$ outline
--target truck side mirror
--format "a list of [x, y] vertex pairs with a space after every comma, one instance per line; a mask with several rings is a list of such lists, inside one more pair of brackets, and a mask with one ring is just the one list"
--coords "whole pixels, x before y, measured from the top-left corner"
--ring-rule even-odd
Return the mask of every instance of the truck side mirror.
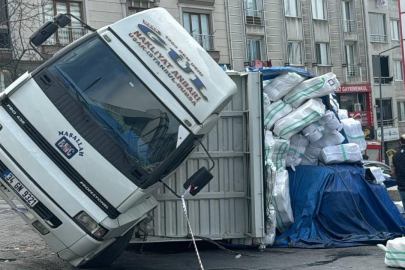
[[71, 19], [65, 14], [60, 13], [58, 14], [54, 17], [54, 21], [60, 28], [64, 28], [65, 27], [71, 23]]
[[56, 23], [49, 21], [48, 21], [39, 28], [29, 39], [32, 44], [36, 46], [39, 46], [43, 43], [52, 35], [58, 30], [58, 26]]
[[202, 167], [189, 178], [183, 185], [183, 187], [187, 190], [190, 186], [190, 193], [193, 197], [197, 194], [212, 180], [213, 176], [205, 167]]

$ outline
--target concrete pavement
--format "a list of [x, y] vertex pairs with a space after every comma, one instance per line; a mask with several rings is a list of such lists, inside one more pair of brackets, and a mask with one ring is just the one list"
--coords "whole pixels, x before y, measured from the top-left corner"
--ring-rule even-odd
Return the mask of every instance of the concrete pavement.
[[[380, 269], [388, 269], [384, 264], [384, 252], [374, 246], [364, 247], [321, 250], [295, 249], [266, 249], [263, 253], [255, 249], [249, 250], [240, 250], [244, 255], [236, 260], [235, 255], [215, 248], [201, 248], [201, 257], [205, 270], [241, 270], [250, 269], [254, 270], [307, 269], [321, 270], [326, 269], [357, 269], [361, 270]], [[0, 253], [15, 256], [16, 260], [7, 262], [0, 260], [0, 270], [21, 270], [74, 269], [67, 263], [61, 260], [57, 256], [41, 239], [36, 233], [32, 231], [14, 211], [0, 211]], [[188, 270], [199, 269], [195, 253], [192, 247], [186, 244], [181, 247], [171, 245], [157, 244], [162, 246], [159, 252], [151, 252], [145, 247], [146, 252], [139, 254], [139, 246], [131, 245], [117, 261], [111, 267], [103, 269], [122, 270]], [[5, 205], [0, 202], [0, 209], [8, 209]]]

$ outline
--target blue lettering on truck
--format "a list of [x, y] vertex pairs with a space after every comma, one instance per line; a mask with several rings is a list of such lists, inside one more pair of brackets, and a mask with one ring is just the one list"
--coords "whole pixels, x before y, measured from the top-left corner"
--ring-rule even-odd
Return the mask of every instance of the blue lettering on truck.
[[129, 33], [129, 36], [152, 60], [187, 98], [195, 106], [201, 99], [208, 102], [208, 98], [201, 91], [207, 89], [200, 78], [204, 76], [200, 70], [182, 50], [177, 47], [175, 43], [171, 40], [169, 36], [164, 37], [167, 41], [163, 40], [161, 32], [143, 19], [143, 24], [137, 24], [139, 30]]

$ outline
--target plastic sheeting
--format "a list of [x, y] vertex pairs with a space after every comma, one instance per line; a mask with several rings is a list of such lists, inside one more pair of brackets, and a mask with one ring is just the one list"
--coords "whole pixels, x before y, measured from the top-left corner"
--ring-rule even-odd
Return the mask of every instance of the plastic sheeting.
[[278, 76], [281, 74], [288, 72], [294, 72], [300, 75], [308, 78], [312, 78], [313, 76], [311, 73], [305, 70], [299, 68], [289, 67], [272, 67], [268, 68], [249, 68], [249, 71], [253, 72], [256, 71], [260, 71], [263, 75], [263, 79], [264, 81], [276, 78]]
[[325, 113], [325, 107], [321, 100], [316, 98], [317, 99], [310, 99], [303, 105], [286, 116], [277, 121], [274, 128], [274, 133], [281, 137], [285, 139], [289, 139], [293, 136], [312, 123], [322, 118]]
[[362, 160], [362, 155], [360, 150], [357, 144], [351, 143], [347, 143], [349, 144], [343, 144], [331, 146], [328, 146], [322, 149], [320, 157], [319, 156], [320, 161], [326, 164], [352, 163], [358, 162]]
[[307, 80], [301, 83], [292, 89], [283, 99], [284, 102], [291, 105], [293, 108], [297, 108], [307, 100], [313, 98], [327, 96], [339, 88], [340, 84], [336, 77], [336, 75], [332, 73], [328, 73], [321, 76], [316, 77], [312, 79]]
[[275, 166], [277, 170], [281, 168], [286, 168], [286, 160], [290, 144], [290, 140], [278, 139], [274, 139], [275, 144], [274, 145], [274, 151], [271, 157], [272, 161]]
[[267, 85], [264, 87], [264, 91], [268, 96], [271, 101], [276, 101], [282, 98], [286, 95], [296, 86], [304, 80], [305, 78], [294, 72], [287, 72], [289, 73], [282, 74], [274, 79]]
[[384, 187], [374, 184], [370, 184], [364, 179], [365, 171], [361, 166], [354, 164], [346, 165], [331, 165], [327, 167], [301, 166], [297, 167], [295, 171], [289, 169], [290, 194], [295, 223], [275, 240], [275, 247], [320, 248], [331, 248], [378, 244], [405, 234], [405, 221], [392, 201]]
[[289, 114], [292, 110], [292, 107], [281, 100], [278, 101], [268, 105], [264, 106], [264, 125], [266, 129], [271, 130], [272, 128], [276, 122], [278, 120]]

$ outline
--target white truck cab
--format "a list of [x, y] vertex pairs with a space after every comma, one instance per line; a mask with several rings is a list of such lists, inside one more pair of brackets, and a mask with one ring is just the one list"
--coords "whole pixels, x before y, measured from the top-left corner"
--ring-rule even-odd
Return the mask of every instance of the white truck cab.
[[[162, 184], [158, 183], [176, 169], [194, 149], [200, 139], [214, 127], [219, 118], [219, 113], [229, 102], [236, 91], [235, 84], [199, 44], [163, 9], [157, 8], [136, 14], [85, 36], [60, 51], [32, 73], [26, 73], [0, 94], [0, 194], [13, 208], [15, 199], [24, 205], [31, 215], [19, 214], [61, 258], [75, 266], [94, 267], [109, 265], [121, 254], [133, 233], [133, 227], [145, 218], [147, 214], [158, 205], [151, 193]], [[41, 33], [47, 35], [42, 28]]]

